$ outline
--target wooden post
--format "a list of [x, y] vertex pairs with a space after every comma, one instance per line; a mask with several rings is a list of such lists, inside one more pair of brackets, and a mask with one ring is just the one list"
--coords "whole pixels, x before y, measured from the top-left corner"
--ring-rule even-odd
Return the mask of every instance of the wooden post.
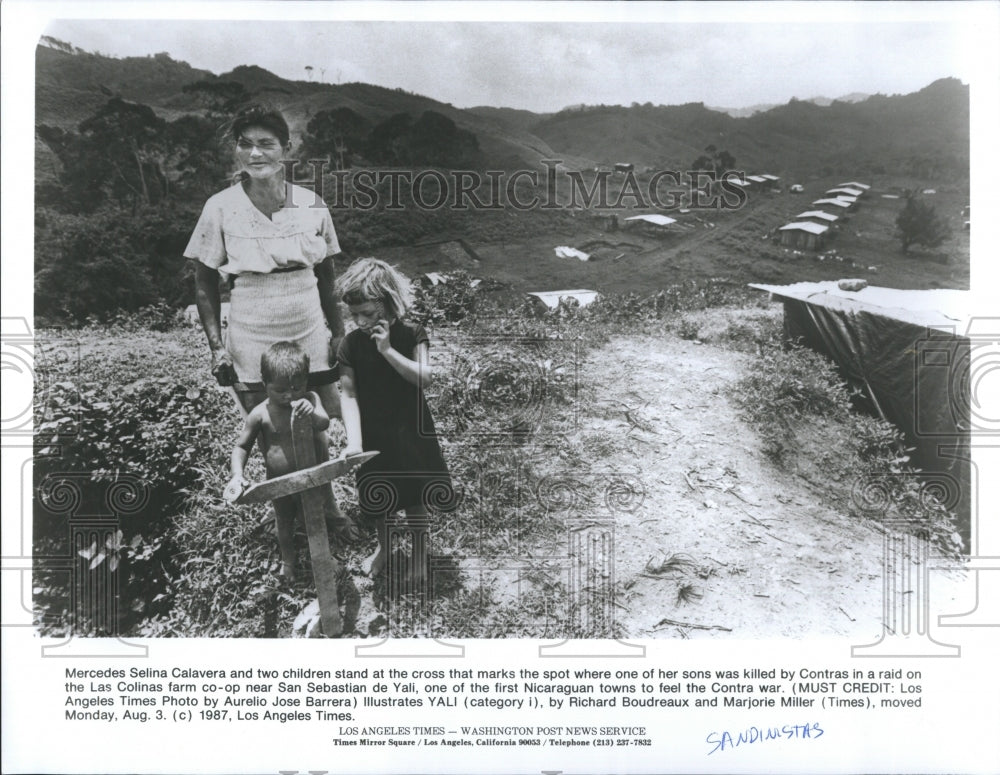
[[[319, 605], [323, 633], [328, 637], [336, 637], [342, 633], [343, 625], [340, 612], [337, 586], [340, 564], [333, 556], [330, 550], [325, 517], [328, 509], [335, 518], [341, 516], [333, 496], [332, 485], [327, 484], [303, 490], [298, 496], [305, 523]], [[302, 469], [316, 465], [315, 437], [310, 417], [301, 417], [293, 420], [292, 427], [294, 456], [296, 469]]]

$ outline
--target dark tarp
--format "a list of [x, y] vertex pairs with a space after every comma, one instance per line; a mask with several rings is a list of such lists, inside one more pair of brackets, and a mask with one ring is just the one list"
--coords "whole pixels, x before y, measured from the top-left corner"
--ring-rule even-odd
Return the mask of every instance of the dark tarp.
[[[832, 296], [821, 289], [810, 293], [804, 286], [836, 288], [836, 283], [804, 283], [788, 287], [753, 285], [780, 297], [784, 304], [785, 335], [832, 359], [849, 385], [859, 388], [877, 412], [902, 431], [910, 448], [911, 465], [925, 473], [924, 486], [930, 488], [957, 514], [959, 530], [966, 547], [970, 547], [971, 473], [969, 442], [969, 387], [966, 378], [970, 355], [970, 340], [956, 330], [959, 322], [917, 311], [854, 302], [843, 295]], [[893, 296], [893, 302], [898, 305], [900, 296]]]

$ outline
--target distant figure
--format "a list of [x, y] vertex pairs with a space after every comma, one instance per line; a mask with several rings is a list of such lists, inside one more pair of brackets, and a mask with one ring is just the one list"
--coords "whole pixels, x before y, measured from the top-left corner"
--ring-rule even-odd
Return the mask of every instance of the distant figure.
[[619, 228], [619, 222], [618, 218], [616, 214], [611, 214], [609, 221], [609, 232], [616, 232]]
[[413, 301], [408, 279], [387, 263], [373, 258], [363, 258], [352, 263], [338, 281], [338, 288], [356, 326], [341, 342], [337, 357], [340, 370], [343, 418], [347, 435], [346, 456], [376, 449], [381, 454], [361, 466], [356, 474], [360, 512], [375, 523], [379, 546], [362, 566], [373, 577], [385, 568], [387, 550], [387, 518], [402, 508], [409, 519], [428, 518], [430, 503], [442, 508], [454, 499], [451, 478], [440, 449], [432, 417], [423, 392], [431, 384], [432, 372], [429, 362], [429, 338], [422, 326], [402, 320]]

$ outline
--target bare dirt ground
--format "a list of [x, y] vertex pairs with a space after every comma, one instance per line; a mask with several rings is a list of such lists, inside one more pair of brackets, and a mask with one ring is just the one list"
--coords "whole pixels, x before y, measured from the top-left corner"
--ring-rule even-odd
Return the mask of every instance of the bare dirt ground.
[[[851, 637], [863, 644], [877, 640], [882, 630], [883, 534], [876, 523], [848, 516], [828, 493], [793, 472], [779, 470], [762, 454], [756, 434], [738, 418], [725, 390], [749, 369], [761, 366], [758, 359], [713, 345], [670, 337], [620, 337], [589, 353], [581, 368], [583, 413], [573, 443], [591, 451], [600, 446], [605, 470], [635, 474], [643, 491], [639, 508], [615, 518], [614, 573], [618, 595], [614, 615], [628, 637], [752, 638]], [[960, 580], [957, 574], [934, 574], [932, 594], [936, 604], [953, 598]], [[674, 570], [664, 569], [664, 562], [675, 555], [688, 560]]]

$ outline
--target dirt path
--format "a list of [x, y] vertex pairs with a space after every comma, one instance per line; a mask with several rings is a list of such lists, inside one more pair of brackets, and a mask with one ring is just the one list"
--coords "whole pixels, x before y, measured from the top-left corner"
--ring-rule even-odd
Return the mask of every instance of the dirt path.
[[[581, 370], [586, 384], [582, 398], [585, 411], [573, 442], [592, 449], [600, 441], [607, 470], [635, 473], [645, 494], [637, 510], [616, 516], [614, 574], [620, 591], [615, 615], [629, 637], [857, 637], [860, 644], [876, 640], [882, 629], [882, 534], [875, 528], [836, 510], [816, 488], [795, 475], [778, 470], [761, 454], [755, 433], [740, 421], [724, 389], [749, 369], [762, 366], [758, 358], [669, 336], [660, 338], [619, 337], [589, 354]], [[682, 555], [692, 562], [676, 571], [656, 572], [672, 555]], [[938, 595], [952, 596], [955, 581], [934, 576]], [[667, 619], [713, 629], [682, 627], [662, 622]]]

